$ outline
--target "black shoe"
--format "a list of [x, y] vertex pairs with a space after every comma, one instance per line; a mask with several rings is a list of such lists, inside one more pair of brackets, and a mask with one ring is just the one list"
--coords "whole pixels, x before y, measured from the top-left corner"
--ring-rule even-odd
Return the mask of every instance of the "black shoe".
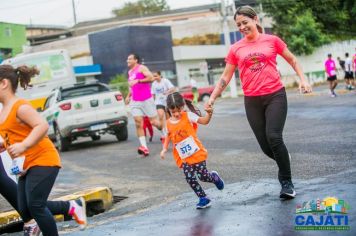
[[292, 199], [295, 198], [296, 194], [295, 189], [294, 191], [294, 186], [291, 180], [282, 180], [281, 183], [282, 188], [280, 192], [280, 198], [288, 200], [288, 199]]

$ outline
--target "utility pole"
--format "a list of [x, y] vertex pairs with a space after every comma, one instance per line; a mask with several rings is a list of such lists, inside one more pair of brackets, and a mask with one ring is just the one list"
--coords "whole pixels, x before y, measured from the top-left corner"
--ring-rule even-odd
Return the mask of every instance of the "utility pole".
[[259, 16], [260, 24], [262, 28], [263, 33], [265, 33], [264, 27], [263, 24], [263, 17], [264, 19], [263, 10], [262, 3], [260, 3], [259, 6]]
[[72, 0], [72, 7], [73, 11], [74, 25], [78, 24], [77, 23], [76, 11], [75, 6], [75, 0]]
[[[225, 2], [225, 0], [221, 0], [221, 9], [223, 21], [223, 28], [225, 43], [226, 53], [230, 48], [231, 44], [230, 37], [230, 31], [228, 25], [227, 16], [228, 18], [227, 11], [227, 6]], [[236, 83], [235, 73], [233, 73], [232, 78], [229, 84], [230, 88], [230, 96], [233, 97], [233, 98], [238, 96], [237, 92], [237, 88]]]

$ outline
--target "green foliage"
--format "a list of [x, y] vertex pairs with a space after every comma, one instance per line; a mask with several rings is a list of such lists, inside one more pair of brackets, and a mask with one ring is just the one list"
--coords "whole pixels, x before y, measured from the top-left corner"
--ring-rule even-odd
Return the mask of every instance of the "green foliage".
[[165, 10], [169, 10], [169, 6], [167, 4], [165, 0], [139, 0], [136, 2], [125, 2], [123, 7], [117, 9], [113, 9], [112, 12], [115, 16], [121, 16], [138, 15], [140, 16], [148, 14], [160, 12]]
[[263, 9], [269, 16], [273, 17], [274, 22], [273, 27], [273, 31], [278, 35], [285, 40], [291, 50], [298, 55], [303, 54], [311, 54], [315, 48], [334, 40], [347, 39], [355, 38], [356, 34], [356, 24], [354, 24], [356, 13], [356, 1], [352, 0], [259, 0], [263, 5]]
[[320, 24], [316, 23], [312, 15], [311, 11], [308, 11], [304, 14], [296, 17], [296, 23], [290, 27], [290, 33], [291, 33], [288, 45], [293, 51], [295, 54], [300, 55], [304, 54], [307, 55], [311, 54], [313, 52], [314, 48], [319, 47], [326, 43], [330, 42], [329, 38], [321, 32]]
[[117, 74], [115, 77], [111, 78], [110, 83], [109, 81], [109, 86], [113, 89], [119, 90], [122, 94], [125, 98], [126, 97], [129, 91], [129, 86], [126, 74]]
[[217, 45], [221, 44], [220, 35], [218, 34], [207, 34], [205, 35], [197, 35], [190, 37], [185, 37], [181, 39], [173, 39], [173, 44], [174, 46], [185, 45]]

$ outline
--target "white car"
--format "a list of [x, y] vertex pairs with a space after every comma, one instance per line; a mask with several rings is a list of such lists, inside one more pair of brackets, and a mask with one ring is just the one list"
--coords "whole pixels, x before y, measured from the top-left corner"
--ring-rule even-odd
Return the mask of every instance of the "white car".
[[119, 141], [127, 140], [128, 136], [127, 124], [128, 118], [125, 108], [124, 99], [122, 95], [119, 91], [111, 91], [107, 85], [96, 82], [91, 83], [86, 83], [78, 84], [53, 90], [45, 102], [44, 109], [41, 114], [48, 122], [50, 126], [48, 136], [54, 141], [57, 148], [61, 151], [67, 151], [71, 143], [79, 137], [85, 137], [90, 136], [93, 141], [100, 139], [100, 135], [105, 133], [114, 134]]

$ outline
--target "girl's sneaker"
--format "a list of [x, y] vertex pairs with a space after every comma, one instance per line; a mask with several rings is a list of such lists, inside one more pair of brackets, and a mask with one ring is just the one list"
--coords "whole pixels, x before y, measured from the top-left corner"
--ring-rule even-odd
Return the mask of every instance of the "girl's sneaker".
[[218, 190], [223, 190], [224, 188], [224, 183], [223, 179], [219, 176], [217, 171], [211, 171], [211, 174], [214, 180], [214, 184], [215, 184]]
[[202, 209], [207, 208], [211, 206], [211, 200], [209, 198], [205, 197], [200, 197], [199, 199], [199, 203], [197, 204], [196, 209]]
[[70, 202], [70, 208], [69, 213], [79, 225], [81, 230], [85, 229], [87, 225], [86, 207], [86, 203], [83, 197], [81, 197], [73, 201], [72, 199]]
[[38, 223], [34, 223], [26, 225], [23, 228], [24, 236], [39, 236], [41, 233], [41, 231], [38, 225], [36, 224]]

